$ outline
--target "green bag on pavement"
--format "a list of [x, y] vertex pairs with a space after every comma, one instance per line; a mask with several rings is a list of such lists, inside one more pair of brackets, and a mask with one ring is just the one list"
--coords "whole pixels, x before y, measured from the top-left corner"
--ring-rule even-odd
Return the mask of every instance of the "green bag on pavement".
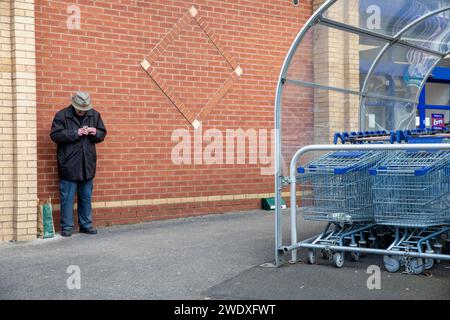
[[38, 236], [44, 239], [53, 238], [55, 235], [55, 230], [53, 220], [53, 218], [51, 200], [50, 200], [46, 202], [38, 205]]

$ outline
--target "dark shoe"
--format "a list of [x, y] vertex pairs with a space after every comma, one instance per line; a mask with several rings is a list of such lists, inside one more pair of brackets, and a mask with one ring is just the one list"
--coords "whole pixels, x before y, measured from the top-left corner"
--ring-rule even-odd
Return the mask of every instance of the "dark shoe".
[[72, 232], [69, 230], [62, 230], [61, 232], [61, 236], [64, 237], [70, 237], [72, 236]]
[[92, 228], [80, 228], [80, 233], [83, 233], [91, 235], [96, 235], [98, 233], [96, 229]]

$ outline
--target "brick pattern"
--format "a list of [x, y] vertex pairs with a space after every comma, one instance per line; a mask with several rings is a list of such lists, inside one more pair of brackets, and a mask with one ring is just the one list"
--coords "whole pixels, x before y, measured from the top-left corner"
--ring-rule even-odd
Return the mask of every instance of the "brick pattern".
[[[323, 27], [314, 31], [320, 34], [319, 40], [313, 43], [314, 67], [314, 82], [325, 85], [353, 90], [358, 92], [360, 84], [359, 75], [359, 36], [331, 28]], [[355, 95], [340, 93], [334, 91], [314, 90], [314, 102], [317, 112], [314, 113], [315, 132], [314, 143], [332, 143], [335, 132], [350, 131], [354, 131], [358, 130], [359, 124], [359, 97]], [[357, 10], [347, 13], [345, 3], [339, 2], [333, 5], [333, 10], [330, 11], [329, 18], [345, 22], [351, 25], [357, 25], [359, 22], [359, 14]], [[325, 2], [322, 0], [314, 0], [314, 9], [317, 9]], [[345, 19], [341, 18], [345, 15]]]
[[[287, 175], [290, 160], [300, 147], [311, 144], [327, 144], [332, 143], [335, 131], [354, 131], [358, 129], [359, 123], [359, 96], [324, 90], [286, 84], [283, 91], [282, 102], [283, 110], [282, 115], [283, 163], [283, 172]], [[306, 34], [295, 55], [288, 70], [287, 77], [289, 79], [316, 83], [326, 86], [331, 86], [359, 91], [360, 80], [359, 69], [359, 36], [352, 34], [348, 34], [338, 30], [316, 25]], [[345, 11], [345, 2], [337, 2], [333, 7], [330, 17], [340, 16], [338, 21], [345, 21], [356, 26], [360, 19], [357, 11], [349, 13]], [[324, 0], [313, 0], [313, 9], [317, 10], [324, 2]], [[308, 161], [311, 154], [302, 159]], [[346, 18], [341, 18], [344, 13]]]
[[14, 198], [13, 177], [14, 173], [13, 158], [13, 131], [12, 120], [13, 116], [12, 107], [12, 74], [11, 41], [11, 9], [9, 1], [2, 1], [0, 4], [0, 111], [0, 192], [0, 241], [8, 241], [14, 239], [13, 218]]
[[[58, 198], [55, 149], [48, 137], [51, 120], [56, 111], [66, 106], [74, 90], [86, 90], [93, 94], [95, 106], [102, 113], [110, 132], [106, 143], [99, 147], [99, 167], [94, 196], [94, 218], [98, 225], [129, 223], [256, 208], [262, 196], [273, 196], [273, 177], [261, 175], [259, 165], [220, 165], [213, 167], [200, 164], [177, 166], [171, 162], [170, 152], [174, 144], [170, 137], [173, 130], [184, 128], [186, 119], [196, 130], [201, 124], [204, 129], [271, 129], [273, 125], [273, 100], [280, 67], [287, 51], [299, 29], [323, 0], [303, 0], [300, 7], [293, 7], [289, 1], [273, 1], [256, 5], [253, 1], [215, 0], [197, 0], [194, 7], [181, 0], [170, 1], [41, 0], [34, 11], [34, 0], [6, 0], [0, 2], [0, 144], [0, 241], [33, 239], [36, 229], [36, 193], [42, 198]], [[358, 98], [333, 92], [322, 92], [306, 88], [290, 87], [283, 95], [284, 158], [288, 160], [298, 147], [312, 142], [329, 142], [334, 131], [357, 128]], [[357, 36], [340, 37], [338, 32], [329, 31], [322, 43], [315, 43], [313, 38], [305, 38], [304, 47], [290, 71], [292, 75], [308, 81], [328, 81], [332, 84], [351, 88], [359, 86], [358, 55], [351, 55], [358, 50]], [[205, 52], [200, 59], [211, 64], [206, 76], [218, 83], [222, 76], [218, 67], [217, 53], [231, 70], [218, 86], [209, 88], [206, 100], [198, 111], [186, 99], [187, 94], [165, 77], [174, 71], [185, 72], [173, 63], [159, 63], [175, 46], [176, 54], [193, 47], [182, 45], [176, 40], [193, 22], [211, 43], [215, 53]], [[81, 30], [71, 29], [66, 26], [68, 6], [77, 5], [81, 11]], [[148, 81], [137, 64], [139, 60], [154, 81]], [[192, 86], [183, 86], [188, 90], [203, 83], [191, 76]], [[179, 109], [185, 120], [170, 110], [168, 102]], [[36, 63], [35, 58], [34, 14], [36, 14]], [[142, 57], [156, 44], [153, 50], [142, 62]], [[300, 123], [289, 121], [293, 117], [304, 120]], [[161, 98], [161, 89], [170, 100]], [[358, 19], [356, 11], [348, 19]], [[198, 44], [194, 38], [186, 42]], [[36, 111], [38, 120], [36, 141]], [[220, 74], [213, 78], [209, 73]]]
[[[317, 123], [315, 123], [314, 115], [320, 111], [314, 99], [315, 89], [290, 84], [286, 83], [283, 89], [282, 102], [282, 160], [283, 172], [287, 177], [289, 170], [290, 161], [300, 147], [313, 144], [314, 140], [314, 133], [313, 129], [315, 125], [317, 130]], [[312, 49], [313, 40], [310, 34], [307, 34], [295, 55], [289, 67], [287, 75], [288, 79], [301, 80], [310, 82], [314, 82], [313, 53], [313, 47]]]
[[12, 76], [13, 102], [13, 123], [14, 129], [13, 133], [14, 145], [14, 211], [15, 219], [14, 226], [17, 241], [24, 241], [36, 238], [37, 222], [37, 211], [36, 207], [37, 195], [37, 145], [36, 122], [36, 84], [35, 37], [34, 0], [16, 0], [11, 2], [11, 42], [13, 71]]
[[[311, 15], [311, 0], [302, 1], [297, 8], [289, 1], [268, 1], [255, 5], [255, 1], [217, 0], [200, 0], [190, 3], [180, 0], [169, 1], [155, 0], [141, 1], [119, 0], [115, 1], [97, 0], [41, 0], [36, 7], [36, 27], [38, 147], [38, 195], [41, 200], [51, 196], [57, 206], [59, 196], [56, 163], [56, 147], [49, 138], [50, 125], [55, 112], [68, 105], [74, 90], [85, 90], [91, 93], [95, 108], [101, 113], [109, 132], [105, 143], [98, 146], [98, 168], [94, 191], [94, 204], [118, 204], [113, 208], [96, 208], [93, 220], [99, 225], [136, 222], [177, 217], [183, 214], [201, 214], [258, 208], [260, 199], [211, 201], [215, 197], [273, 193], [273, 176], [261, 176], [261, 164], [250, 164], [247, 155], [245, 164], [227, 164], [207, 165], [194, 162], [188, 165], [174, 165], [171, 158], [172, 148], [178, 143], [171, 140], [173, 130], [187, 129], [193, 140], [195, 132], [186, 121], [139, 64], [194, 4], [228, 52], [245, 71], [207, 116], [208, 121], [203, 122], [201, 130], [217, 129], [225, 134], [225, 130], [271, 130], [274, 126], [274, 96], [280, 69], [288, 49], [301, 27]], [[229, 69], [224, 79], [220, 73], [221, 82], [214, 83], [205, 101], [204, 108], [234, 69], [214, 46], [210, 45], [210, 52], [201, 53], [200, 60], [213, 66], [213, 70], [206, 70], [206, 79], [221, 62]], [[168, 53], [185, 51], [191, 55], [192, 46], [183, 45], [179, 38], [172, 42], [154, 66], [168, 83], [172, 70], [162, 62]], [[66, 25], [67, 6], [78, 5], [81, 15], [80, 30], [69, 30]], [[173, 85], [181, 101], [191, 108], [187, 94]], [[210, 40], [193, 19], [190, 24], [203, 39]], [[122, 207], [146, 201], [163, 202], [167, 204]], [[191, 199], [195, 201], [172, 204], [167, 199]], [[311, 128], [310, 115], [305, 118], [304, 128]], [[193, 78], [194, 87], [199, 83]], [[312, 107], [305, 105], [304, 111]], [[189, 32], [182, 35], [189, 37]]]
[[12, 0], [10, 1], [2, 1], [1, 6], [0, 22], [2, 26], [1, 41], [2, 73], [1, 78], [2, 106], [2, 134], [1, 138], [2, 148], [1, 168], [2, 172], [2, 186], [0, 196], [1, 209], [0, 214], [0, 240], [8, 240], [27, 241], [35, 238], [37, 218], [36, 208], [37, 192], [37, 146], [36, 123], [36, 81], [35, 58], [34, 0]]
[[[243, 72], [242, 68], [237, 64], [235, 60], [225, 47], [213, 30], [209, 26], [205, 17], [201, 15], [195, 6], [192, 6], [159, 43], [141, 63], [142, 67], [155, 82], [158, 86], [189, 123], [196, 129], [198, 129], [202, 121], [207, 119], [208, 114], [217, 106], [224, 96], [231, 88], [234, 82], [240, 78]], [[182, 101], [174, 89], [157, 71], [153, 66], [161, 55], [166, 51], [171, 43], [179, 36], [183, 29], [187, 27], [192, 18], [207, 36], [213, 45], [234, 70], [222, 86], [212, 97], [206, 105], [198, 114], [194, 114]], [[190, 43], [191, 47], [196, 45], [195, 40]]]
[[[96, 202], [92, 203], [92, 207], [96, 209], [111, 208], [117, 208], [136, 207], [149, 206], [171, 204], [187, 204], [191, 203], [212, 202], [240, 200], [250, 199], [253, 200], [271, 197], [275, 197], [275, 193], [266, 193], [264, 194], [251, 194], [212, 196], [181, 198], [152, 199], [119, 201]], [[53, 208], [55, 210], [60, 210], [60, 205], [54, 205]], [[77, 207], [77, 204], [74, 204], [75, 208]]]
[[[183, 204], [166, 204], [147, 206], [135, 206], [93, 209], [93, 215], [97, 218], [96, 225], [102, 227], [107, 227], [124, 224], [135, 224], [160, 220], [177, 219], [213, 214], [221, 214], [229, 212], [236, 212], [252, 210], [260, 205], [260, 199], [242, 199], [233, 201], [221, 202], [216, 201], [192, 203], [187, 207]], [[59, 230], [59, 221], [55, 221], [55, 228]]]
[[[260, 206], [261, 198], [270, 197], [274, 197], [275, 193], [269, 193], [265, 194], [254, 194], [227, 196], [216, 196], [200, 198], [170, 199], [150, 200], [97, 203], [93, 203], [93, 213], [98, 218], [97, 226], [110, 226], [120, 224], [139, 223], [167, 219], [171, 219], [191, 217], [208, 214], [217, 214], [229, 212], [237, 212], [241, 211], [252, 210]], [[289, 205], [290, 192], [283, 192], [282, 195]], [[53, 209], [56, 216], [60, 210], [59, 205], [54, 205]], [[60, 221], [55, 220], [55, 228], [59, 228]], [[299, 191], [296, 196], [301, 196]], [[186, 207], [187, 202], [190, 206]]]

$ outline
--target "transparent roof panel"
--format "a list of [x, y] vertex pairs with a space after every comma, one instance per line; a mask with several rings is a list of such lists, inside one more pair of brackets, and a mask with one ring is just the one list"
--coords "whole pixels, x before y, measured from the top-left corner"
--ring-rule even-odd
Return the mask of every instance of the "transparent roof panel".
[[436, 15], [430, 16], [417, 24], [402, 35], [402, 40], [403, 40], [414, 45], [440, 52], [444, 54], [450, 52], [450, 9]]
[[288, 69], [286, 78], [288, 82], [307, 85], [312, 83], [322, 86], [350, 90], [358, 94], [371, 64], [387, 43], [386, 41], [374, 38], [366, 35], [351, 33], [332, 27], [319, 24], [314, 24], [306, 33], [301, 43], [298, 47]]
[[414, 129], [417, 125], [417, 113], [419, 96], [428, 78], [436, 66], [450, 67], [450, 0], [328, 0], [302, 29], [291, 46], [281, 73], [277, 94], [277, 118], [276, 125], [281, 143], [280, 170], [287, 174], [290, 160], [301, 147], [308, 145], [333, 143], [335, 132], [397, 130]]
[[441, 56], [437, 56], [426, 52], [395, 43], [387, 48], [381, 58], [375, 66], [372, 73], [367, 80], [367, 84], [365, 92], [379, 95], [408, 100], [413, 102], [417, 101], [422, 85], [435, 65], [441, 60]]
[[318, 88], [304, 87], [296, 85], [290, 83], [286, 83], [283, 88], [282, 97], [281, 127], [282, 143], [282, 157], [281, 162], [283, 171], [288, 173], [289, 163], [297, 150], [302, 147], [313, 144], [328, 144], [333, 142], [333, 137], [335, 132], [350, 131], [357, 131], [359, 124], [359, 113], [360, 99], [359, 95], [352, 94]]
[[335, 132], [352, 131], [385, 131], [412, 129], [416, 127], [417, 108], [420, 92], [436, 65], [450, 67], [450, 17], [450, 0], [328, 0], [298, 35], [289, 52], [282, 71], [277, 96], [277, 128], [280, 128], [282, 161], [284, 170], [297, 150], [305, 145], [333, 143]]
[[411, 23], [426, 15], [446, 8], [450, 8], [450, 0], [338, 0], [322, 15], [326, 18], [355, 27], [388, 36], [395, 36]]
[[371, 96], [372, 97], [365, 97], [362, 102], [362, 114], [363, 123], [361, 124], [364, 130], [373, 131], [384, 130], [388, 131], [395, 130], [399, 128], [405, 129], [415, 129], [416, 125], [416, 112], [417, 104], [413, 103], [375, 97]]

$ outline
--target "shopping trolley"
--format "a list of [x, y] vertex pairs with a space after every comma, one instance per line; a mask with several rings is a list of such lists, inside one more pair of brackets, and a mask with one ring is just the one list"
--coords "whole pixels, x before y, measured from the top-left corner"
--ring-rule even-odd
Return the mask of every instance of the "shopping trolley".
[[[375, 228], [374, 216], [372, 181], [368, 170], [376, 165], [383, 157], [385, 153], [375, 152], [332, 152], [310, 162], [304, 167], [298, 169], [299, 174], [297, 179], [300, 186], [300, 195], [301, 199], [300, 208], [305, 220], [312, 221], [323, 221], [328, 222], [326, 230], [311, 243], [315, 244], [329, 246], [337, 244], [355, 247], [366, 245], [366, 233], [371, 240], [371, 229]], [[323, 250], [324, 257], [333, 261], [338, 268], [342, 267], [344, 263], [344, 254], [340, 252], [331, 252], [327, 249]], [[308, 262], [315, 265], [316, 259], [316, 251], [312, 248], [308, 254]], [[357, 261], [361, 256], [356, 252], [352, 254], [352, 260]]]
[[393, 153], [369, 171], [373, 177], [373, 185], [375, 220], [377, 224], [392, 227], [395, 231], [394, 241], [386, 250], [404, 252], [404, 256], [384, 255], [384, 264], [386, 269], [391, 272], [396, 272], [404, 265], [407, 273], [421, 274], [424, 270], [431, 269], [436, 261], [432, 259], [409, 259], [407, 255], [411, 252], [439, 253], [442, 251], [441, 236], [449, 233], [450, 191], [450, 152], [443, 151], [429, 152], [417, 150], [418, 151], [401, 151]]
[[[344, 263], [344, 253], [351, 253], [354, 260], [358, 260], [361, 254], [384, 255], [384, 263], [387, 270], [393, 272], [398, 271], [403, 265], [408, 273], [420, 274], [442, 260], [450, 260], [450, 255], [443, 253], [443, 243], [450, 240], [450, 194], [449, 190], [450, 181], [449, 162], [450, 157], [447, 146], [440, 146], [449, 142], [450, 130], [418, 130], [389, 132], [363, 132], [339, 133], [335, 135], [335, 143], [352, 144], [358, 146], [342, 147], [345, 152], [333, 152], [310, 162], [304, 167], [299, 168], [294, 183], [301, 187], [300, 192], [301, 200], [299, 204], [305, 220], [326, 221], [328, 225], [321, 234], [296, 243], [296, 238], [292, 237], [292, 245], [279, 248], [285, 253], [301, 248], [308, 249], [308, 262], [312, 264], [316, 263], [316, 251], [322, 250], [323, 254], [338, 267], [342, 267]], [[304, 153], [316, 150], [330, 150], [334, 148], [322, 148], [314, 146], [298, 151], [291, 163], [291, 167]], [[364, 144], [408, 144], [407, 146], [373, 147]], [[373, 162], [368, 167], [363, 159], [370, 159], [369, 154], [373, 154]], [[366, 195], [360, 202], [354, 190]], [[372, 177], [368, 180], [369, 192], [365, 187], [367, 173]], [[292, 222], [292, 234], [295, 235], [296, 227]], [[291, 210], [291, 218], [295, 218], [296, 210]], [[296, 194], [290, 198], [295, 204]], [[433, 148], [429, 143], [439, 143]], [[422, 148], [429, 151], [422, 151], [417, 148]], [[297, 256], [293, 254], [293, 262]], [[409, 151], [395, 151], [404, 149]]]

